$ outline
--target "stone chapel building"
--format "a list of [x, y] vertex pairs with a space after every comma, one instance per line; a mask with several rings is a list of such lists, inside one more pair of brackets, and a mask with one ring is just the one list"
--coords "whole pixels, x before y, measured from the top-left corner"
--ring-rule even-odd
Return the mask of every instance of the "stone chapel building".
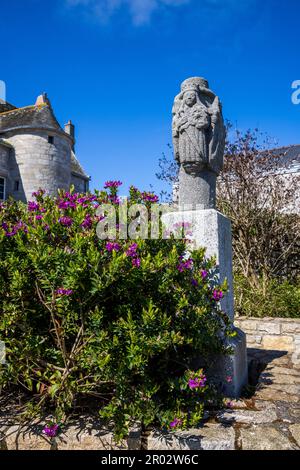
[[88, 191], [90, 179], [81, 166], [75, 155], [74, 146], [75, 142], [74, 133], [74, 126], [70, 120], [63, 129], [56, 119], [50, 102], [45, 93], [37, 98], [35, 105], [18, 108], [0, 99], [0, 200], [4, 200], [11, 196], [15, 199], [26, 202], [32, 198], [32, 193], [40, 188], [45, 189], [49, 195], [56, 195], [58, 189], [68, 190], [73, 184], [76, 192], [84, 193]]

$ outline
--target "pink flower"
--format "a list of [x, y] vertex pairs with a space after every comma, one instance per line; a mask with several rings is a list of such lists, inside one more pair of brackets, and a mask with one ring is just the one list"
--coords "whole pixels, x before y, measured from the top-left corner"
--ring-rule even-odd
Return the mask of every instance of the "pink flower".
[[232, 376], [227, 376], [226, 379], [227, 382], [230, 383], [231, 383], [233, 379]]
[[36, 198], [39, 197], [43, 196], [44, 195], [46, 191], [42, 189], [40, 189], [37, 191], [32, 193], [32, 196]]
[[147, 202], [151, 202], [155, 203], [158, 202], [159, 198], [158, 196], [153, 193], [151, 193], [143, 192], [141, 195], [142, 199]]
[[201, 377], [190, 378], [188, 381], [188, 386], [189, 384], [190, 389], [204, 388], [206, 384], [206, 380], [207, 380], [205, 376], [201, 376]]
[[132, 260], [132, 265], [135, 267], [140, 267], [141, 261], [139, 258], [135, 258], [133, 259]]
[[111, 242], [107, 242], [105, 248], [106, 246], [107, 251], [111, 252], [114, 251], [118, 251], [122, 248], [121, 247], [118, 243]]
[[220, 301], [223, 297], [223, 292], [220, 290], [215, 289], [213, 292], [213, 299], [216, 301]]
[[65, 216], [60, 218], [59, 219], [59, 223], [60, 223], [65, 226], [70, 227], [73, 223], [73, 219], [71, 217]]
[[208, 273], [206, 270], [202, 270], [201, 272], [201, 276], [203, 280], [204, 279], [207, 277]]
[[59, 428], [59, 425], [57, 424], [47, 424], [44, 428], [42, 432], [46, 435], [46, 436], [51, 438], [56, 436], [58, 432]]
[[87, 214], [85, 217], [85, 218], [81, 224], [80, 223], [81, 227], [86, 228], [91, 228], [92, 224], [92, 219], [90, 214]]
[[131, 244], [126, 252], [126, 255], [129, 257], [133, 257], [137, 256], [137, 247], [138, 247], [137, 243], [132, 243], [134, 244]]
[[122, 185], [122, 182], [118, 180], [117, 181], [115, 180], [110, 180], [105, 182], [104, 188], [116, 188]]
[[175, 419], [171, 422], [170, 422], [169, 426], [174, 429], [175, 428], [181, 425], [182, 424], [182, 420], [178, 418], [173, 418]]
[[31, 201], [29, 201], [28, 204], [28, 211], [33, 212], [38, 211], [39, 209], [39, 204], [35, 202]]
[[184, 272], [182, 271], [192, 269], [193, 264], [193, 260], [191, 258], [185, 261], [181, 261], [177, 268], [179, 272]]
[[109, 198], [111, 203], [114, 204], [119, 204], [120, 202], [120, 200], [118, 196], [113, 195], [109, 195], [108, 198]]
[[55, 293], [58, 295], [65, 296], [69, 296], [73, 294], [73, 290], [69, 289], [60, 288], [55, 291]]

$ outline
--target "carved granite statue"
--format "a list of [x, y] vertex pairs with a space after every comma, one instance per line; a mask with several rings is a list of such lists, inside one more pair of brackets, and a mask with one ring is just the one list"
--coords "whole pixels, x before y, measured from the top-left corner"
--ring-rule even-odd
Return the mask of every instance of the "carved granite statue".
[[179, 182], [179, 205], [184, 209], [206, 209], [215, 207], [216, 179], [223, 166], [223, 158], [225, 142], [225, 130], [223, 121], [221, 104], [218, 97], [208, 88], [208, 83], [204, 78], [194, 77], [184, 81], [181, 86], [181, 92], [175, 97], [173, 109], [173, 121], [172, 125], [173, 133], [174, 156], [180, 165]]

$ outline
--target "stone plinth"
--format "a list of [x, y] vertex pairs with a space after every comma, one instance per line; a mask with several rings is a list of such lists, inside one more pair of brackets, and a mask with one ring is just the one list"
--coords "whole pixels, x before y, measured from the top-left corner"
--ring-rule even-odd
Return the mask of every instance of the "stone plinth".
[[217, 360], [214, 372], [214, 374], [222, 384], [222, 389], [224, 394], [229, 397], [240, 397], [243, 388], [248, 382], [248, 365], [247, 358], [246, 335], [242, 330], [235, 328], [236, 336], [232, 338], [228, 341], [228, 346], [232, 349], [232, 353], [228, 355], [222, 356]]
[[173, 226], [178, 223], [187, 223], [191, 225], [191, 228], [187, 228], [187, 232], [192, 231], [192, 236], [187, 235], [191, 240], [194, 248], [206, 247], [206, 257], [216, 256], [217, 271], [221, 283], [227, 278], [228, 290], [225, 297], [221, 301], [221, 307], [233, 321], [234, 313], [233, 284], [232, 273], [232, 252], [231, 229], [231, 224], [230, 220], [215, 209], [209, 209], [207, 210], [188, 210], [168, 213], [161, 218], [168, 230], [172, 230]]
[[[201, 210], [197, 209], [195, 210], [181, 210], [163, 215], [162, 220], [168, 231], [173, 231], [177, 224], [188, 224], [186, 231], [187, 238], [189, 238], [191, 247], [196, 248], [206, 247], [206, 257], [216, 257], [216, 272], [221, 283], [227, 279], [228, 289], [220, 304], [223, 311], [228, 315], [233, 323], [234, 317], [234, 305], [233, 288], [232, 265], [232, 252], [231, 223], [229, 219], [214, 209]], [[246, 338], [244, 333], [240, 330], [236, 328], [236, 336], [228, 341], [228, 346], [233, 350], [231, 354], [217, 358], [214, 362], [213, 371], [209, 371], [216, 381], [222, 384], [223, 390], [227, 396], [238, 397], [243, 387], [247, 383], [248, 371], [246, 349]]]

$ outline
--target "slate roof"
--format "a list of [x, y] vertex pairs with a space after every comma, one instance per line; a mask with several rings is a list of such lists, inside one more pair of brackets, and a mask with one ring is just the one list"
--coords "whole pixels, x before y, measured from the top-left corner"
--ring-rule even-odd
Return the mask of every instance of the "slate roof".
[[290, 146], [282, 147], [274, 149], [272, 152], [280, 157], [279, 159], [280, 165], [283, 169], [284, 167], [284, 172], [288, 172], [295, 173], [300, 172], [300, 145], [292, 145]]
[[87, 180], [87, 181], [91, 179], [90, 178], [85, 172], [81, 166], [75, 155], [75, 154], [72, 150], [71, 155], [71, 170], [72, 174], [77, 175]]
[[63, 131], [61, 127], [55, 117], [52, 110], [51, 106], [44, 104], [36, 106], [36, 105], [18, 108], [0, 113], [0, 133], [3, 132], [20, 128], [31, 128], [54, 129], [59, 131]]
[[12, 110], [17, 108], [16, 107], [9, 103], [0, 99], [0, 115], [3, 111], [4, 112]]

